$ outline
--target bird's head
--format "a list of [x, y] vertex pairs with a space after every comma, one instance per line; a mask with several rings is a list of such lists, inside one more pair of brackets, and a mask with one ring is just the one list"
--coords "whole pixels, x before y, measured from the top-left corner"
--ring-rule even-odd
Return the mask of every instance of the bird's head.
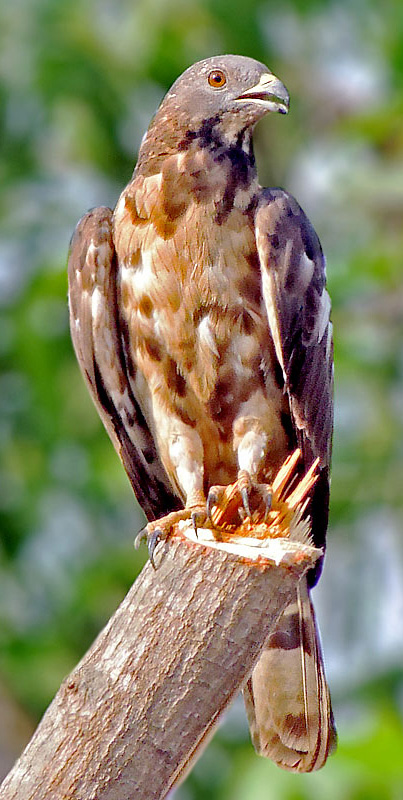
[[154, 139], [164, 139], [167, 146], [171, 142], [174, 147], [186, 133], [199, 132], [208, 121], [214, 120], [223, 138], [228, 141], [235, 141], [239, 134], [254, 126], [256, 122], [269, 112], [287, 113], [289, 106], [289, 94], [282, 82], [268, 70], [265, 65], [249, 57], [230, 55], [225, 55], [206, 59], [196, 63], [185, 71], [175, 82], [163, 100], [150, 127]]
[[242, 56], [224, 55], [203, 60], [188, 68], [175, 82], [166, 96], [162, 106], [168, 106], [172, 104], [189, 113], [193, 121], [195, 117], [211, 117], [215, 115], [231, 115], [238, 119], [240, 126], [253, 125], [265, 114], [272, 111], [283, 113], [287, 113], [289, 105], [289, 93], [280, 80], [271, 73], [265, 65], [251, 58]]

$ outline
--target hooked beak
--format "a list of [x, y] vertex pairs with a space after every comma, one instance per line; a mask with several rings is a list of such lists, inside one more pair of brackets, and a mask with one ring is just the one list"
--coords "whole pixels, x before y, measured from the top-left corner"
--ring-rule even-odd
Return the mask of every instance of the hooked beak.
[[289, 94], [285, 86], [277, 77], [270, 73], [264, 73], [261, 77], [258, 83], [245, 91], [235, 100], [240, 101], [246, 101], [255, 103], [265, 107], [266, 111], [272, 111], [286, 114], [289, 109]]

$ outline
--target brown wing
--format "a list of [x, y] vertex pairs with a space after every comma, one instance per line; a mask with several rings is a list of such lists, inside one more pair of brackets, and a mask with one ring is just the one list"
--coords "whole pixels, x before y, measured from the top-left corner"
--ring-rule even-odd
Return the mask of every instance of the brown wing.
[[117, 260], [112, 237], [112, 212], [109, 208], [101, 207], [92, 210], [80, 220], [73, 235], [69, 252], [68, 269], [70, 321], [72, 339], [77, 358], [91, 395], [106, 429], [121, 459], [137, 498], [148, 519], [152, 520], [181, 507], [180, 501], [174, 494], [157, 453], [153, 439], [132, 389], [129, 372], [133, 367], [125, 362], [122, 343], [123, 339], [119, 319], [116, 283]]
[[[263, 191], [256, 215], [256, 237], [262, 274], [263, 295], [276, 354], [282, 369], [296, 444], [301, 448], [305, 470], [320, 456], [320, 476], [315, 488], [309, 511], [312, 519], [312, 533], [317, 546], [324, 547], [328, 519], [329, 479], [333, 418], [333, 359], [331, 325], [329, 318], [330, 302], [325, 286], [325, 264], [319, 241], [308, 219], [294, 199], [280, 189]], [[291, 771], [306, 772], [321, 768], [336, 744], [336, 735], [318, 631], [308, 587], [317, 581], [321, 566], [301, 581], [294, 602], [290, 603], [281, 615], [244, 690], [245, 702], [253, 743], [257, 752], [273, 759], [280, 766]]]
[[[305, 470], [309, 468], [315, 458], [320, 457], [320, 477], [316, 485], [310, 509], [313, 539], [318, 547], [324, 547], [328, 517], [329, 491], [329, 472], [332, 442], [333, 418], [333, 357], [332, 326], [330, 320], [330, 300], [326, 288], [325, 262], [319, 240], [310, 222], [294, 198], [280, 189], [263, 190], [256, 215], [256, 237], [262, 274], [263, 294], [277, 357], [282, 369], [286, 391], [288, 395], [295, 442], [302, 450]], [[314, 584], [319, 576], [319, 569], [310, 575], [310, 585]]]

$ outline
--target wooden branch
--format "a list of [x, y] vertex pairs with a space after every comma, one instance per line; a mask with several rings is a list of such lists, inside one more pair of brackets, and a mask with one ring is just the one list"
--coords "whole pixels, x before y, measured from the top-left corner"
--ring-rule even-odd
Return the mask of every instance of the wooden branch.
[[211, 734], [220, 715], [246, 681], [279, 614], [294, 595], [297, 582], [322, 553], [307, 543], [307, 526], [295, 504], [279, 503], [282, 486], [274, 499], [276, 520], [283, 513], [283, 531], [288, 535], [270, 539], [253, 536], [253, 528], [218, 543], [209, 529], [201, 529], [198, 541], [190, 541], [194, 535], [184, 522], [177, 525], [170, 540], [157, 548], [157, 573], [148, 562], [123, 602], [85, 656], [62, 685], [26, 749], [0, 788], [0, 800], [127, 800], [163, 798], [182, 777]]

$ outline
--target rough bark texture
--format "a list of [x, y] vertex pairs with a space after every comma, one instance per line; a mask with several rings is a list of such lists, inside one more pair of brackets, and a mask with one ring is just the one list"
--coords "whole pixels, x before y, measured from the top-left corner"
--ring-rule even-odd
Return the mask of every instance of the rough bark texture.
[[180, 537], [159, 548], [157, 573], [147, 564], [119, 608], [86, 655], [62, 685], [28, 746], [0, 789], [0, 800], [62, 800], [126, 800], [138, 798], [163, 798], [188, 767], [191, 760], [222, 711], [242, 685], [257, 659], [268, 633], [301, 576], [316, 559], [320, 551], [293, 543], [292, 567], [276, 566], [261, 558], [255, 563], [233, 554], [192, 543]]

